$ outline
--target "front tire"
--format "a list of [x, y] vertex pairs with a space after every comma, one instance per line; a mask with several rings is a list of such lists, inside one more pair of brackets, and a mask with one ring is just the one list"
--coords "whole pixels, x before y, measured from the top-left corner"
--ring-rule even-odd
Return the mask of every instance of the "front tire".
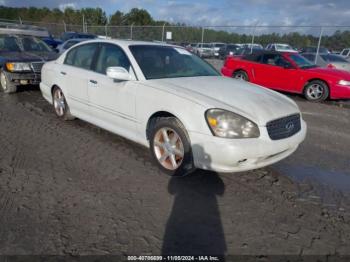
[[17, 86], [13, 83], [10, 80], [6, 72], [2, 70], [0, 72], [0, 84], [2, 89], [4, 93], [10, 94], [11, 93], [15, 93], [17, 90]]
[[249, 78], [246, 72], [242, 70], [241, 70], [234, 72], [233, 77], [234, 78], [239, 80], [248, 81], [249, 81]]
[[182, 123], [176, 117], [162, 117], [156, 118], [151, 122], [151, 128], [149, 137], [150, 141], [150, 148], [152, 156], [157, 164], [163, 172], [171, 176], [184, 176], [194, 171], [194, 167], [191, 147], [188, 135]]
[[55, 113], [60, 119], [67, 120], [73, 120], [74, 118], [71, 114], [67, 103], [64, 95], [62, 91], [59, 87], [55, 87], [53, 90], [52, 95], [54, 109]]
[[327, 99], [329, 95], [329, 89], [326, 83], [322, 81], [318, 80], [314, 80], [307, 84], [304, 90], [304, 95], [306, 99], [312, 102], [319, 102], [323, 101]]

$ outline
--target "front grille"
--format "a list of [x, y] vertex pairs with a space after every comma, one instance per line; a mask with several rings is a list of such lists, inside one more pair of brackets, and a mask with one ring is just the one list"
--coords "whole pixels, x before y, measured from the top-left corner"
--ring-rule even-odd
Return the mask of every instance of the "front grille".
[[44, 63], [42, 62], [32, 62], [31, 64], [32, 68], [35, 73], [41, 73], [41, 69], [42, 69]]
[[277, 140], [287, 138], [292, 136], [301, 130], [301, 127], [300, 114], [296, 114], [294, 115], [293, 115], [278, 119], [268, 122], [266, 126], [267, 126], [267, 130], [269, 135], [272, 140]]

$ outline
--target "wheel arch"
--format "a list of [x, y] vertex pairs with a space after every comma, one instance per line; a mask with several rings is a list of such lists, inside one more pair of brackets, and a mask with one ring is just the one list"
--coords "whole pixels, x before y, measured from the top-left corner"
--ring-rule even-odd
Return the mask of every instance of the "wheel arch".
[[238, 68], [234, 70], [233, 69], [232, 76], [236, 73], [236, 72], [241, 71], [245, 72], [249, 77], [248, 71], [244, 68]]
[[330, 84], [328, 83], [329, 82], [321, 78], [310, 78], [312, 79], [308, 79], [304, 84], [302, 90], [302, 95], [305, 91], [305, 89], [310, 82], [315, 81], [320, 81], [326, 84], [326, 85], [328, 89], [328, 93], [329, 91], [328, 97], [331, 97], [331, 93]]
[[178, 116], [168, 110], [160, 110], [156, 112], [155, 112], [151, 115], [148, 118], [146, 126], [146, 137], [148, 141], [151, 129], [153, 122], [154, 119], [161, 117], [173, 117], [177, 119], [185, 128], [186, 132], [187, 130], [186, 126], [184, 123]]

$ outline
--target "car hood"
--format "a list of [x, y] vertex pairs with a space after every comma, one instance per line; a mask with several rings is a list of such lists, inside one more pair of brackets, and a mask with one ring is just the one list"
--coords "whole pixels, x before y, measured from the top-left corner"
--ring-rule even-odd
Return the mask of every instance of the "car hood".
[[336, 77], [345, 80], [349, 80], [350, 82], [350, 73], [346, 71], [337, 69], [327, 68], [316, 67], [314, 68], [304, 69], [308, 72], [320, 74], [323, 74], [330, 77]]
[[295, 102], [285, 96], [266, 88], [242, 81], [220, 76], [207, 76], [205, 77], [173, 78], [168, 79], [146, 80], [147, 84], [155, 87], [164, 89], [170, 92], [201, 104], [208, 108], [219, 108], [232, 111], [250, 119], [261, 126], [265, 126], [267, 122], [282, 117], [300, 112]]
[[340, 62], [332, 62], [334, 63], [330, 63], [333, 64], [337, 69], [341, 70], [350, 71], [350, 63]]
[[0, 50], [0, 56], [3, 60], [10, 61], [26, 62], [39, 61], [49, 61], [54, 60], [57, 58], [58, 54], [55, 52], [1, 52]]

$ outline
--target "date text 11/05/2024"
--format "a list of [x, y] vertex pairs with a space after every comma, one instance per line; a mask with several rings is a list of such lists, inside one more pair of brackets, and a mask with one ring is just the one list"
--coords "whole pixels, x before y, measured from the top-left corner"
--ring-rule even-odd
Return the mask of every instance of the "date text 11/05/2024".
[[217, 256], [210, 256], [205, 255], [201, 256], [128, 256], [127, 259], [129, 261], [220, 261], [220, 258]]

